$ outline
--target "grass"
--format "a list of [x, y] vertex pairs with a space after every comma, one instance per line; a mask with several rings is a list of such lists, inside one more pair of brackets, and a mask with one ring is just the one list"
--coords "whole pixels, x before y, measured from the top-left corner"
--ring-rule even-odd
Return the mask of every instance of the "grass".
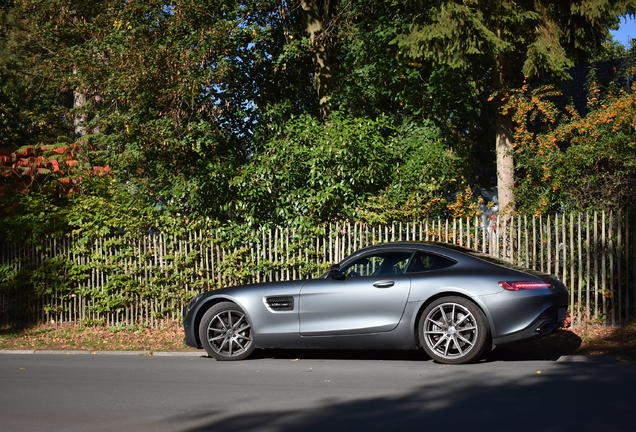
[[[95, 350], [191, 351], [194, 349], [183, 345], [183, 330], [177, 322], [166, 322], [158, 328], [138, 326], [110, 326], [52, 325], [39, 325], [24, 329], [0, 329], [0, 349]], [[566, 354], [607, 355], [614, 356], [623, 361], [636, 361], [636, 322], [622, 327], [609, 327], [598, 325], [579, 326], [573, 329], [563, 329], [546, 338], [519, 342], [506, 347], [507, 352], [513, 352], [513, 358], [548, 358]]]

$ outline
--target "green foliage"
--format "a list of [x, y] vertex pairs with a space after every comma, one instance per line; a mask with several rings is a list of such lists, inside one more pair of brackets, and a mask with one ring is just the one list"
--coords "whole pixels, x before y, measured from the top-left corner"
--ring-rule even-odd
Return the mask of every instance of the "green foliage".
[[[602, 49], [602, 43], [608, 38], [608, 28], [617, 24], [620, 15], [635, 7], [633, 0], [620, 1], [590, 0], [575, 2], [556, 2], [540, 1], [531, 3], [512, 0], [496, 2], [476, 1], [467, 2], [451, 0], [436, 3], [428, 14], [422, 14], [413, 22], [410, 31], [397, 37], [396, 42], [415, 58], [424, 58], [438, 64], [469, 71], [481, 63], [493, 71], [493, 83], [499, 82], [500, 88], [508, 88], [523, 77], [547, 76], [566, 77], [568, 68], [577, 60], [588, 58]], [[413, 3], [426, 3], [418, 0]]]
[[11, 266], [7, 265], [0, 265], [0, 293], [5, 293], [13, 288], [14, 288], [14, 283], [16, 276], [16, 272]]
[[323, 124], [310, 116], [304, 116], [289, 122], [284, 130], [269, 142], [242, 169], [240, 174], [233, 181], [237, 199], [232, 203], [231, 213], [249, 224], [288, 222], [304, 226], [307, 222], [321, 222], [344, 216], [350, 208], [386, 185], [394, 166], [400, 159], [400, 155], [387, 135], [391, 134], [391, 126], [385, 119], [371, 120], [360, 118], [351, 118], [337, 112]]
[[515, 122], [515, 149], [519, 182], [517, 192], [522, 199], [521, 210], [539, 213], [561, 206], [568, 209], [617, 208], [636, 200], [633, 185], [636, 180], [636, 97], [633, 90], [614, 92], [601, 89], [594, 80], [590, 83], [588, 103], [589, 112], [583, 117], [570, 106], [562, 113], [555, 104], [554, 97], [560, 94], [549, 86], [531, 90], [526, 86], [512, 94], [505, 108], [511, 113]]
[[464, 182], [460, 158], [449, 148], [441, 137], [441, 130], [430, 123], [425, 123], [421, 125], [408, 124], [403, 127], [396, 139], [396, 150], [401, 156], [401, 164], [396, 167], [393, 182], [387, 189], [386, 194], [390, 199], [398, 203], [403, 203], [410, 199], [414, 199], [423, 203], [435, 198], [449, 196], [464, 186]]
[[394, 139], [395, 150], [401, 157], [392, 174], [392, 181], [380, 194], [372, 196], [357, 209], [356, 218], [373, 223], [400, 220], [411, 220], [425, 217], [446, 215], [448, 200], [459, 190], [463, 188], [465, 184], [461, 160], [454, 152], [446, 147], [439, 129], [429, 123], [417, 126], [412, 124], [404, 125]]
[[467, 1], [453, 0], [434, 2], [414, 0], [410, 4], [417, 5], [428, 12], [414, 16], [409, 30], [397, 36], [393, 41], [411, 58], [465, 73], [467, 81], [474, 83], [492, 103], [490, 108], [495, 110], [491, 121], [497, 140], [497, 184], [501, 210], [505, 212], [514, 207], [514, 155], [511, 150], [509, 118], [501, 109], [501, 100], [509, 90], [521, 86], [527, 77], [536, 80], [562, 80], [569, 77], [569, 70], [575, 63], [588, 61], [603, 50], [602, 43], [608, 39], [608, 29], [618, 24], [620, 15], [634, 10], [636, 3], [632, 0], [585, 0], [574, 2], [536, 1], [532, 2], [512, 0], [500, 1]]
[[614, 60], [619, 59], [625, 57], [629, 54], [625, 46], [620, 42], [614, 39], [612, 35], [610, 34], [607, 40], [602, 44], [602, 48], [600, 52], [596, 54], [592, 61]]
[[0, 9], [0, 132], [0, 155], [5, 150], [11, 151], [26, 145], [32, 145], [37, 142], [49, 144], [56, 141], [56, 136], [67, 134], [70, 130], [70, 124], [63, 116], [63, 106], [68, 100], [67, 95], [60, 89], [50, 85], [46, 78], [32, 69], [32, 65], [39, 61], [43, 48], [32, 42], [30, 32], [24, 27], [25, 11], [10, 2], [4, 2]]
[[627, 203], [636, 202], [636, 191], [634, 187], [636, 179], [636, 97], [634, 92], [608, 96], [602, 99], [586, 117], [562, 122], [554, 132], [559, 139], [569, 144], [563, 156], [563, 163], [555, 167], [555, 176], [561, 179], [562, 202], [568, 207], [573, 209], [606, 207], [614, 208], [623, 206]]
[[[295, 226], [309, 226], [329, 221], [367, 215], [373, 220], [387, 218], [378, 214], [383, 210], [376, 206], [381, 202], [394, 220], [433, 213], [426, 205], [435, 198], [448, 196], [464, 186], [464, 181], [459, 158], [445, 146], [440, 130], [429, 122], [421, 125], [409, 124], [397, 129], [386, 119], [372, 120], [348, 117], [336, 112], [323, 125], [309, 115], [289, 122], [283, 132], [266, 144], [262, 151], [247, 164], [233, 181], [237, 197], [229, 213], [251, 225], [258, 225], [270, 222]], [[390, 210], [402, 207], [408, 202], [409, 210], [400, 214]]]
[[41, 297], [55, 295], [61, 298], [66, 298], [71, 294], [72, 286], [82, 281], [86, 278], [86, 269], [78, 265], [72, 263], [63, 256], [58, 255], [54, 257], [46, 259], [38, 265], [33, 265], [32, 270], [30, 269], [28, 282], [33, 288], [35, 295]]
[[[250, 274], [277, 270], [281, 263], [250, 256], [247, 245], [261, 234], [260, 227], [281, 226], [293, 228], [298, 256], [314, 253], [309, 240], [328, 223], [344, 220], [379, 222], [411, 220], [427, 216], [466, 216], [480, 202], [469, 186], [488, 187], [494, 181], [492, 143], [498, 98], [488, 105], [490, 93], [521, 84], [524, 74], [546, 79], [563, 77], [571, 63], [615, 56], [619, 48], [608, 42], [607, 29], [616, 24], [618, 15], [634, 7], [634, 1], [528, 2], [363, 0], [318, 2], [325, 30], [313, 43], [307, 35], [305, 17], [297, 2], [208, 0], [142, 1], [17, 0], [3, 3], [0, 16], [0, 240], [27, 242], [46, 257], [52, 255], [43, 239], [72, 240], [74, 255], [87, 258], [106, 280], [102, 289], [83, 282], [88, 269], [61, 258], [0, 268], [0, 290], [23, 290], [26, 296], [85, 296], [96, 314], [122, 312], [134, 299], [186, 301], [193, 291], [216, 287], [196, 265], [201, 249], [181, 253], [178, 242], [193, 228], [202, 228], [207, 240], [233, 248], [219, 268], [227, 283], [246, 281]], [[633, 130], [619, 112], [630, 114], [632, 109], [623, 97], [607, 102], [616, 114], [609, 123], [600, 100], [595, 102], [589, 125], [558, 112], [541, 128], [546, 118], [530, 114], [519, 121], [534, 122], [530, 144], [517, 154], [520, 203], [533, 211], [629, 201], [633, 174]], [[164, 260], [131, 266], [132, 243], [148, 233], [169, 236], [172, 242]], [[331, 61], [328, 97], [335, 114], [318, 121], [315, 54], [318, 44]], [[292, 257], [287, 264], [307, 276], [325, 269]], [[68, 147], [78, 168], [73, 168], [55, 149]], [[88, 175], [90, 166], [109, 167], [106, 175]], [[55, 172], [39, 156], [60, 161]], [[15, 150], [32, 166], [18, 166]], [[540, 148], [552, 135], [557, 142]]]

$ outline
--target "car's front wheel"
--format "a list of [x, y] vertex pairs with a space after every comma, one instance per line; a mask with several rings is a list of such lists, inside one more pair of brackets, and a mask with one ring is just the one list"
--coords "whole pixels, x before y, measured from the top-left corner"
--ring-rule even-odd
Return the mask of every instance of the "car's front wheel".
[[221, 361], [234, 360], [241, 360], [247, 358], [254, 350], [254, 344], [252, 334], [252, 327], [248, 316], [236, 304], [229, 302], [222, 302], [211, 307], [204, 315], [201, 320], [199, 328], [199, 335], [202, 344], [209, 356]]
[[486, 317], [479, 307], [466, 298], [455, 296], [439, 298], [426, 307], [421, 316], [418, 325], [420, 344], [431, 358], [440, 363], [451, 364], [469, 363], [477, 360], [483, 356], [490, 347], [490, 330]]

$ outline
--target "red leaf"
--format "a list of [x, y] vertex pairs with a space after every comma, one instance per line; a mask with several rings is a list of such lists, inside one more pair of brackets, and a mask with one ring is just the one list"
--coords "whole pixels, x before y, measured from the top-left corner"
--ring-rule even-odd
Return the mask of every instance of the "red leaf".
[[67, 149], [67, 146], [60, 146], [62, 147], [58, 147], [52, 150], [54, 153], [61, 154], [65, 153]]
[[50, 162], [55, 172], [59, 171], [59, 164], [57, 160], [51, 160]]
[[68, 160], [67, 159], [66, 164], [71, 167], [75, 166], [78, 162], [77, 160]]
[[95, 173], [100, 174], [109, 174], [110, 172], [110, 167], [108, 166], [104, 167], [98, 166], [93, 166], [92, 168]]
[[25, 157], [29, 155], [33, 150], [33, 147], [27, 147], [22, 150], [23, 151], [18, 151], [14, 152], [16, 156], [21, 157]]

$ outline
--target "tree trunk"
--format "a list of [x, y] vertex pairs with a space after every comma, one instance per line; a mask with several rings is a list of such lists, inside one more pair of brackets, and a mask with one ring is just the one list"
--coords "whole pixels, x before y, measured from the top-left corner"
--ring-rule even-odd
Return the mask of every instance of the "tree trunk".
[[514, 192], [514, 168], [512, 130], [512, 123], [510, 117], [499, 114], [496, 121], [496, 156], [497, 184], [499, 208], [499, 213], [508, 214], [514, 210], [515, 203]]
[[[98, 95], [90, 96], [84, 91], [75, 89], [73, 92], [73, 109], [75, 112], [75, 116], [73, 120], [74, 126], [74, 130], [76, 137], [80, 138], [90, 134], [94, 134], [99, 133], [99, 127], [94, 127], [90, 130], [87, 125], [89, 118], [88, 114], [83, 109], [88, 101], [91, 100], [95, 105], [99, 105], [102, 100], [101, 96]], [[77, 74], [77, 70], [74, 66], [73, 70], [73, 74]], [[93, 115], [93, 119], [95, 119], [96, 115]]]
[[301, 0], [301, 5], [304, 12], [306, 21], [305, 28], [310, 40], [312, 46], [314, 67], [314, 86], [318, 101], [320, 118], [324, 119], [330, 114], [331, 110], [330, 98], [331, 92], [331, 85], [333, 74], [333, 67], [332, 54], [327, 39], [324, 34], [326, 22], [330, 19], [331, 11], [331, 4], [329, 1], [321, 2], [318, 0]]
[[[73, 90], [73, 109], [75, 112], [75, 116], [73, 120], [74, 126], [74, 130], [76, 137], [83, 137], [89, 133], [86, 124], [88, 118], [85, 112], [81, 112], [87, 101], [87, 96], [84, 92], [77, 90]], [[76, 67], [73, 67], [73, 75], [77, 75], [78, 72]]]
[[[502, 214], [510, 214], [514, 209], [515, 204], [514, 189], [514, 174], [513, 137], [513, 129], [512, 120], [509, 115], [502, 115], [499, 111], [500, 106], [496, 106], [496, 159], [498, 202], [498, 211]], [[503, 54], [499, 54], [496, 59], [493, 85], [494, 91], [499, 93], [508, 88], [511, 82], [513, 82], [513, 76], [509, 59]], [[501, 31], [497, 30], [498, 36], [501, 37]]]
[[[84, 113], [79, 114], [76, 112], [73, 122], [74, 122], [74, 130], [77, 137], [82, 137], [88, 134], [88, 131], [86, 125], [87, 119], [87, 115]], [[86, 103], [86, 94], [82, 92], [73, 90], [73, 109], [78, 110], [82, 109]]]

